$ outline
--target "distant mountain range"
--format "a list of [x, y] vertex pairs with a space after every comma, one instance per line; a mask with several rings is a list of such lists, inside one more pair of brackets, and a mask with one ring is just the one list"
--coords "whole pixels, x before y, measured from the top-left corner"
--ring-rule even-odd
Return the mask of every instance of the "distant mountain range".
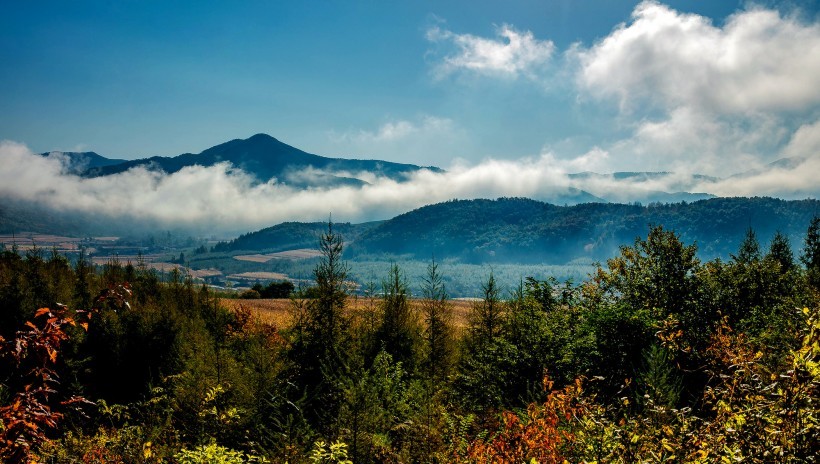
[[[536, 199], [512, 199], [455, 201], [426, 206], [381, 223], [354, 226], [345, 234], [353, 239], [349, 250], [359, 256], [370, 254], [409, 255], [426, 259], [432, 254], [473, 262], [507, 259], [539, 262], [543, 260], [556, 261], [590, 257], [596, 260], [609, 255], [617, 245], [643, 234], [648, 223], [669, 224], [689, 240], [698, 240], [704, 253], [718, 256], [730, 249], [749, 221], [759, 221], [763, 238], [777, 228], [794, 235], [817, 208], [815, 200], [810, 212], [800, 209], [806, 202], [783, 202], [771, 199], [717, 199], [710, 193], [684, 191], [691, 185], [707, 186], [722, 179], [701, 175], [687, 176], [685, 182], [663, 182], [675, 176], [667, 172], [617, 172], [609, 174], [583, 172], [565, 175], [569, 182]], [[260, 183], [274, 182], [298, 189], [319, 189], [343, 186], [364, 187], [376, 177], [405, 183], [424, 171], [446, 175], [442, 168], [375, 160], [330, 158], [304, 152], [264, 133], [245, 139], [235, 139], [195, 154], [127, 160], [108, 158], [94, 152], [54, 152], [41, 154], [62, 159], [65, 172], [88, 178], [107, 176], [138, 168], [174, 173], [192, 166], [214, 166], [221, 162], [250, 174]], [[92, 210], [51, 209], [43, 199], [0, 198], [0, 233], [25, 231], [82, 235], [129, 235], [168, 226], [146, 215], [131, 219], [125, 214], [113, 219]], [[274, 248], [270, 242], [286, 247], [279, 238], [266, 243], [258, 232], [229, 245], [231, 249], [253, 249]], [[287, 226], [292, 240], [309, 242], [313, 236], [302, 234], [300, 222], [265, 230], [271, 235]], [[798, 166], [802, 160], [785, 158], [770, 164], [771, 170]], [[609, 193], [605, 199], [573, 185]], [[725, 179], [756, 175], [756, 171], [749, 171]], [[614, 199], [626, 204], [603, 205]], [[593, 189], [594, 185], [609, 185], [608, 189]], [[184, 223], [175, 227], [184, 231]]]
[[441, 173], [438, 167], [428, 167], [377, 160], [330, 158], [308, 153], [286, 144], [266, 134], [257, 134], [247, 139], [237, 139], [209, 148], [198, 154], [187, 153], [172, 157], [153, 157], [128, 161], [120, 160], [110, 160], [92, 152], [64, 152], [63, 155], [69, 158], [71, 166], [86, 167], [76, 173], [89, 177], [103, 176], [120, 173], [136, 167], [161, 170], [167, 173], [174, 173], [184, 168], [197, 165], [208, 167], [227, 161], [233, 166], [253, 175], [262, 183], [272, 179], [298, 188], [317, 187], [334, 187], [343, 185], [360, 186], [367, 183], [354, 175], [364, 172], [400, 181], [405, 180], [409, 174], [425, 169]]
[[[66, 160], [67, 172], [87, 177], [97, 177], [120, 173], [136, 167], [159, 170], [169, 174], [191, 166], [210, 166], [224, 162], [255, 176], [259, 182], [267, 182], [274, 179], [279, 183], [300, 189], [311, 188], [329, 188], [343, 186], [360, 187], [367, 184], [367, 177], [386, 177], [399, 182], [407, 180], [409, 176], [423, 169], [438, 173], [444, 172], [441, 168], [433, 166], [422, 166], [378, 160], [369, 160], [330, 158], [308, 153], [284, 143], [266, 134], [257, 134], [247, 139], [237, 139], [209, 148], [198, 154], [187, 153], [172, 157], [157, 156], [134, 160], [109, 159], [94, 152], [60, 152], [42, 153], [43, 156], [61, 156]], [[670, 202], [691, 201], [715, 197], [707, 193], [648, 191], [631, 193], [631, 200], [645, 202]], [[585, 172], [567, 175], [569, 179], [578, 180], [601, 179], [630, 180], [638, 182], [661, 178], [669, 174], [665, 172], [617, 172], [610, 174]], [[563, 191], [558, 191], [549, 197], [538, 199], [557, 204], [575, 204], [593, 202], [605, 202], [609, 200], [575, 187], [568, 187]], [[693, 176], [697, 180], [716, 180], [707, 176]]]
[[[106, 167], [119, 165], [128, 161], [120, 159], [110, 159], [93, 152], [52, 152], [65, 158], [65, 165], [69, 173], [79, 175], [85, 175], [86, 173], [95, 171]], [[41, 155], [47, 156], [52, 154], [51, 153], [45, 153]]]
[[[619, 246], [630, 243], [637, 237], [645, 237], [650, 225], [661, 225], [678, 233], [685, 243], [698, 243], [701, 258], [727, 257], [736, 251], [748, 227], [754, 228], [764, 250], [777, 230], [790, 238], [795, 253], [799, 253], [811, 218], [820, 210], [820, 200], [789, 201], [770, 198], [716, 198], [689, 203], [659, 204], [647, 206], [597, 203], [562, 206], [521, 198], [503, 198], [495, 200], [458, 200], [426, 206], [381, 222], [335, 225], [345, 238], [347, 245], [346, 256], [352, 258], [394, 259], [399, 258], [450, 260], [467, 263], [546, 263], [561, 264], [577, 260], [604, 260], [616, 254]], [[315, 247], [320, 233], [327, 224], [289, 222], [244, 235], [230, 242], [220, 244], [216, 251], [279, 251], [292, 248]]]

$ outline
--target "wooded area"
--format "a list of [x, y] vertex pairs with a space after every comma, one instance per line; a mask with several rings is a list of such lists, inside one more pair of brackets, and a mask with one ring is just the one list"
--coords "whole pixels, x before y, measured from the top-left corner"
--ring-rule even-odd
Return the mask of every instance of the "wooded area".
[[820, 218], [812, 219], [796, 257], [787, 238], [780, 234], [762, 248], [751, 227], [730, 259], [700, 262], [695, 245], [686, 244], [671, 230], [655, 225], [581, 283], [523, 278], [516, 289], [500, 289], [491, 271], [462, 331], [454, 328], [451, 305], [437, 263], [430, 262], [419, 305], [409, 305], [409, 285], [397, 264], [370, 293], [382, 295], [366, 308], [351, 312], [347, 306], [349, 286], [341, 236], [331, 223], [319, 239], [322, 257], [313, 272], [314, 286], [294, 292], [291, 326], [279, 327], [259, 321], [249, 310], [228, 310], [219, 304], [220, 295], [173, 272], [168, 282], [138, 263], [112, 263], [97, 269], [81, 258], [74, 265], [56, 252], [4, 250], [0, 254], [0, 420], [0, 456], [7, 462], [169, 463], [218, 462], [540, 462], [813, 462], [820, 447], [818, 392], [820, 377]]

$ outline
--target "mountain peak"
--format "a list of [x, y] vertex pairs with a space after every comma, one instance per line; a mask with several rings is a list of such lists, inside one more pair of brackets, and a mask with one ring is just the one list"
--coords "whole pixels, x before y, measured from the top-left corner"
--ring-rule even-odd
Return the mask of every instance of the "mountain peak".
[[384, 161], [329, 158], [305, 152], [264, 133], [258, 133], [245, 139], [234, 139], [209, 148], [197, 154], [186, 153], [175, 157], [157, 157], [129, 161], [110, 166], [104, 166], [86, 171], [88, 176], [102, 176], [125, 171], [135, 166], [145, 165], [160, 169], [166, 173], [175, 173], [184, 167], [193, 165], [208, 166], [226, 162], [254, 176], [260, 181], [265, 182], [275, 178], [278, 182], [287, 183], [292, 186], [302, 186], [363, 185], [363, 180], [349, 178], [345, 173], [356, 172], [371, 172], [378, 176], [384, 176], [399, 181], [406, 180], [409, 174], [422, 168], [418, 166]]
[[279, 142], [279, 140], [267, 134], [263, 133], [258, 133], [254, 135], [245, 140], [248, 141], [274, 141]]

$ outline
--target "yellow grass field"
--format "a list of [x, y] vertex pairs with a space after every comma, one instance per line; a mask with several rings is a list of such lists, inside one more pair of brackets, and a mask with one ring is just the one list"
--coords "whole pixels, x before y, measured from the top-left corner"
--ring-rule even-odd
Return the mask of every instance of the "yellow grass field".
[[[278, 327], [288, 327], [291, 322], [291, 300], [287, 299], [221, 299], [221, 303], [227, 308], [233, 310], [241, 307], [250, 309], [262, 322], [270, 323]], [[453, 311], [453, 323], [458, 330], [466, 327], [468, 314], [474, 302], [461, 300], [449, 300]], [[354, 314], [368, 307], [372, 304], [378, 305], [380, 300], [373, 301], [367, 297], [348, 297], [347, 309]], [[410, 300], [411, 307], [415, 309], [420, 313], [421, 300]]]
[[321, 255], [320, 250], [308, 249], [296, 249], [281, 252], [266, 254], [255, 254], [234, 256], [235, 260], [263, 263], [276, 259], [295, 260], [306, 259], [316, 257]]
[[236, 280], [244, 280], [248, 281], [263, 280], [287, 280], [288, 276], [285, 274], [273, 272], [263, 272], [246, 272], [228, 275], [230, 276], [227, 277]]

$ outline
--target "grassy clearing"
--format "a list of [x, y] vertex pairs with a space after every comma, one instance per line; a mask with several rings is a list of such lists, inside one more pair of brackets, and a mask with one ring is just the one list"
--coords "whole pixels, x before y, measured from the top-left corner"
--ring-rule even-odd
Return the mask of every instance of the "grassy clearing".
[[[250, 309], [261, 322], [269, 323], [282, 328], [287, 327], [291, 324], [292, 302], [288, 299], [222, 299], [221, 303], [228, 309], [235, 310], [241, 307]], [[449, 300], [453, 311], [453, 325], [460, 330], [467, 326], [468, 316], [470, 310], [475, 302], [462, 300]], [[353, 296], [348, 298], [347, 309], [354, 315], [379, 304], [381, 300], [363, 297]], [[421, 317], [422, 300], [414, 299], [409, 302]]]

